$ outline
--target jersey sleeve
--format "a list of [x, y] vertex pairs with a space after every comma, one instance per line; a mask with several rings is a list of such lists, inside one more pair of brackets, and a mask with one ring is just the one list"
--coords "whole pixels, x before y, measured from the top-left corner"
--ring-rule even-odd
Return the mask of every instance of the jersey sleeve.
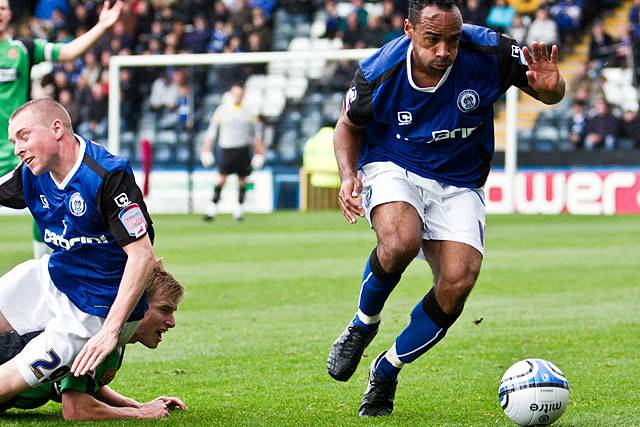
[[27, 207], [24, 197], [22, 182], [22, 170], [23, 164], [21, 163], [18, 167], [0, 178], [0, 206], [3, 206], [15, 209], [22, 209]]
[[124, 246], [139, 239], [149, 232], [152, 239], [152, 222], [146, 208], [141, 190], [136, 183], [133, 175], [128, 169], [121, 169], [111, 173], [105, 177], [98, 193], [98, 208], [102, 215], [105, 223], [120, 246]]
[[366, 79], [361, 69], [359, 67], [356, 71], [350, 87], [345, 97], [344, 104], [344, 108], [349, 119], [357, 126], [363, 126], [373, 119], [372, 94], [372, 89], [371, 85]]
[[499, 56], [499, 69], [500, 79], [502, 83], [503, 90], [505, 91], [511, 86], [515, 86], [521, 88], [528, 86], [528, 81], [526, 75], [526, 71], [528, 71], [528, 66], [525, 61], [520, 47], [515, 40], [500, 35]]
[[24, 44], [29, 54], [30, 64], [32, 65], [47, 61], [58, 62], [60, 50], [64, 43], [53, 43], [43, 39], [38, 39], [20, 38], [19, 40]]
[[77, 377], [69, 375], [61, 380], [58, 386], [58, 391], [60, 395], [66, 391], [75, 391], [85, 393], [89, 393], [93, 395], [102, 387], [110, 383], [113, 379], [121, 366], [124, 355], [124, 347], [120, 347], [110, 353], [100, 365], [96, 369], [94, 374]]

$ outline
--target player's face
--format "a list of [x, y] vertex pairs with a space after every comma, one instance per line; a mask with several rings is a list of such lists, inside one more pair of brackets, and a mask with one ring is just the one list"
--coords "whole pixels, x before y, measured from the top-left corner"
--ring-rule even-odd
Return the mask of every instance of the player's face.
[[235, 105], [240, 105], [242, 101], [244, 94], [244, 90], [242, 87], [238, 86], [233, 86], [230, 90], [231, 96]]
[[14, 117], [9, 124], [9, 137], [14, 145], [14, 153], [31, 171], [35, 176], [50, 171], [55, 166], [58, 159], [59, 151], [59, 144], [56, 132], [53, 126], [46, 126], [36, 122], [35, 118], [29, 111], [25, 111]]
[[0, 0], [0, 33], [3, 33], [7, 28], [11, 19], [12, 15], [11, 10], [9, 6], [8, 0]]
[[405, 34], [412, 40], [413, 48], [413, 59], [418, 71], [431, 76], [442, 76], [446, 70], [454, 61], [457, 55], [462, 28], [462, 18], [459, 10], [456, 6], [450, 10], [443, 10], [434, 6], [427, 6], [422, 11], [418, 23], [414, 26], [409, 20], [405, 20]]
[[161, 295], [148, 302], [149, 306], [134, 335], [137, 341], [149, 348], [156, 348], [162, 340], [162, 335], [170, 329], [175, 327], [175, 323], [174, 313], [177, 309], [177, 303], [169, 298]]

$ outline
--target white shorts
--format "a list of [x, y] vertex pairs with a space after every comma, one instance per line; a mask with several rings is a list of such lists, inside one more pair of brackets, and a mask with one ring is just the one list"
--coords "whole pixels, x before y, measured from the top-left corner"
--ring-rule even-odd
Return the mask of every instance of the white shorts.
[[[100, 317], [88, 314], [80, 310], [54, 285], [49, 276], [48, 265], [49, 255], [36, 260], [30, 260], [18, 265], [0, 278], [0, 311], [17, 333], [21, 334], [41, 330], [45, 331], [32, 340], [14, 359], [22, 376], [30, 386], [59, 379], [67, 374], [75, 358], [86, 342], [100, 330], [105, 319]], [[118, 345], [124, 345], [131, 337], [135, 331], [139, 322], [127, 322], [120, 336]]]
[[377, 206], [385, 203], [403, 201], [412, 205], [421, 217], [423, 225], [422, 240], [439, 240], [460, 242], [471, 246], [484, 254], [485, 202], [484, 190], [457, 187], [419, 176], [402, 168], [391, 162], [375, 162], [363, 166], [363, 196], [362, 201], [368, 221], [371, 225], [371, 212]]

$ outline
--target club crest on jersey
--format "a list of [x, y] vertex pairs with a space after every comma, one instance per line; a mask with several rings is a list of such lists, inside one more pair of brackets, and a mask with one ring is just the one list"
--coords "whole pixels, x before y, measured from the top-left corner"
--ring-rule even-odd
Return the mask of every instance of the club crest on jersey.
[[86, 204], [84, 200], [79, 192], [75, 192], [70, 198], [69, 203], [69, 208], [71, 213], [75, 216], [79, 217], [85, 214], [87, 208]]
[[458, 107], [462, 112], [467, 113], [476, 109], [480, 102], [480, 98], [477, 92], [471, 89], [467, 89], [462, 91], [458, 97], [457, 102]]
[[41, 194], [40, 197], [40, 198], [43, 208], [48, 209], [50, 209], [50, 206], [48, 201], [45, 196]]
[[131, 203], [120, 211], [118, 215], [121, 222], [130, 236], [137, 238], [143, 236], [147, 229], [147, 223], [143, 213], [139, 205], [135, 203]]
[[347, 92], [346, 96], [345, 97], [345, 110], [349, 112], [351, 104], [356, 100], [357, 96], [357, 91], [355, 86], [352, 86]]
[[407, 111], [401, 111], [397, 113], [398, 121], [398, 122], [400, 126], [412, 124], [412, 118], [413, 120], [411, 112]]

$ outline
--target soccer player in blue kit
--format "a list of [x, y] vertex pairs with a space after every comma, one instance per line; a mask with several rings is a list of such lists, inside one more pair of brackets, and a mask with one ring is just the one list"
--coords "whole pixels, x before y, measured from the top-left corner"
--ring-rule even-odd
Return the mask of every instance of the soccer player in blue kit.
[[9, 120], [9, 136], [21, 164], [12, 172], [0, 178], [0, 205], [19, 209], [27, 207], [38, 225], [45, 242], [54, 250], [52, 255], [20, 264], [0, 278], [0, 332], [15, 331], [21, 335], [38, 330], [45, 331], [30, 342], [16, 357], [0, 366], [0, 404], [30, 387], [60, 378], [71, 372], [78, 377], [94, 369], [116, 348], [130, 339], [147, 307], [143, 292], [156, 264], [151, 243], [153, 232], [152, 223], [128, 162], [111, 154], [99, 145], [73, 133], [72, 125], [65, 109], [52, 99], [46, 98], [26, 103], [15, 111]]
[[454, 0], [411, 0], [402, 36], [388, 43], [372, 56], [359, 63], [334, 134], [334, 145], [341, 181], [339, 202], [342, 213], [349, 223], [355, 223], [358, 216], [366, 216], [376, 234], [377, 243], [364, 268], [357, 314], [333, 345], [328, 358], [328, 372], [337, 381], [347, 381], [355, 371], [365, 349], [377, 333], [384, 304], [410, 262], [421, 253], [425, 256], [434, 275], [434, 285], [412, 310], [409, 323], [388, 350], [382, 353], [370, 364], [368, 385], [358, 412], [360, 416], [383, 416], [392, 413], [398, 374], [404, 365], [414, 361], [440, 341], [459, 316], [478, 276], [483, 256], [485, 213], [483, 186], [488, 175], [494, 148], [493, 105], [512, 84], [545, 104], [555, 104], [564, 97], [565, 85], [557, 67], [558, 49], [554, 44], [549, 53], [545, 44], [533, 42], [531, 46], [521, 48], [513, 41], [487, 28], [463, 24], [460, 11]]

